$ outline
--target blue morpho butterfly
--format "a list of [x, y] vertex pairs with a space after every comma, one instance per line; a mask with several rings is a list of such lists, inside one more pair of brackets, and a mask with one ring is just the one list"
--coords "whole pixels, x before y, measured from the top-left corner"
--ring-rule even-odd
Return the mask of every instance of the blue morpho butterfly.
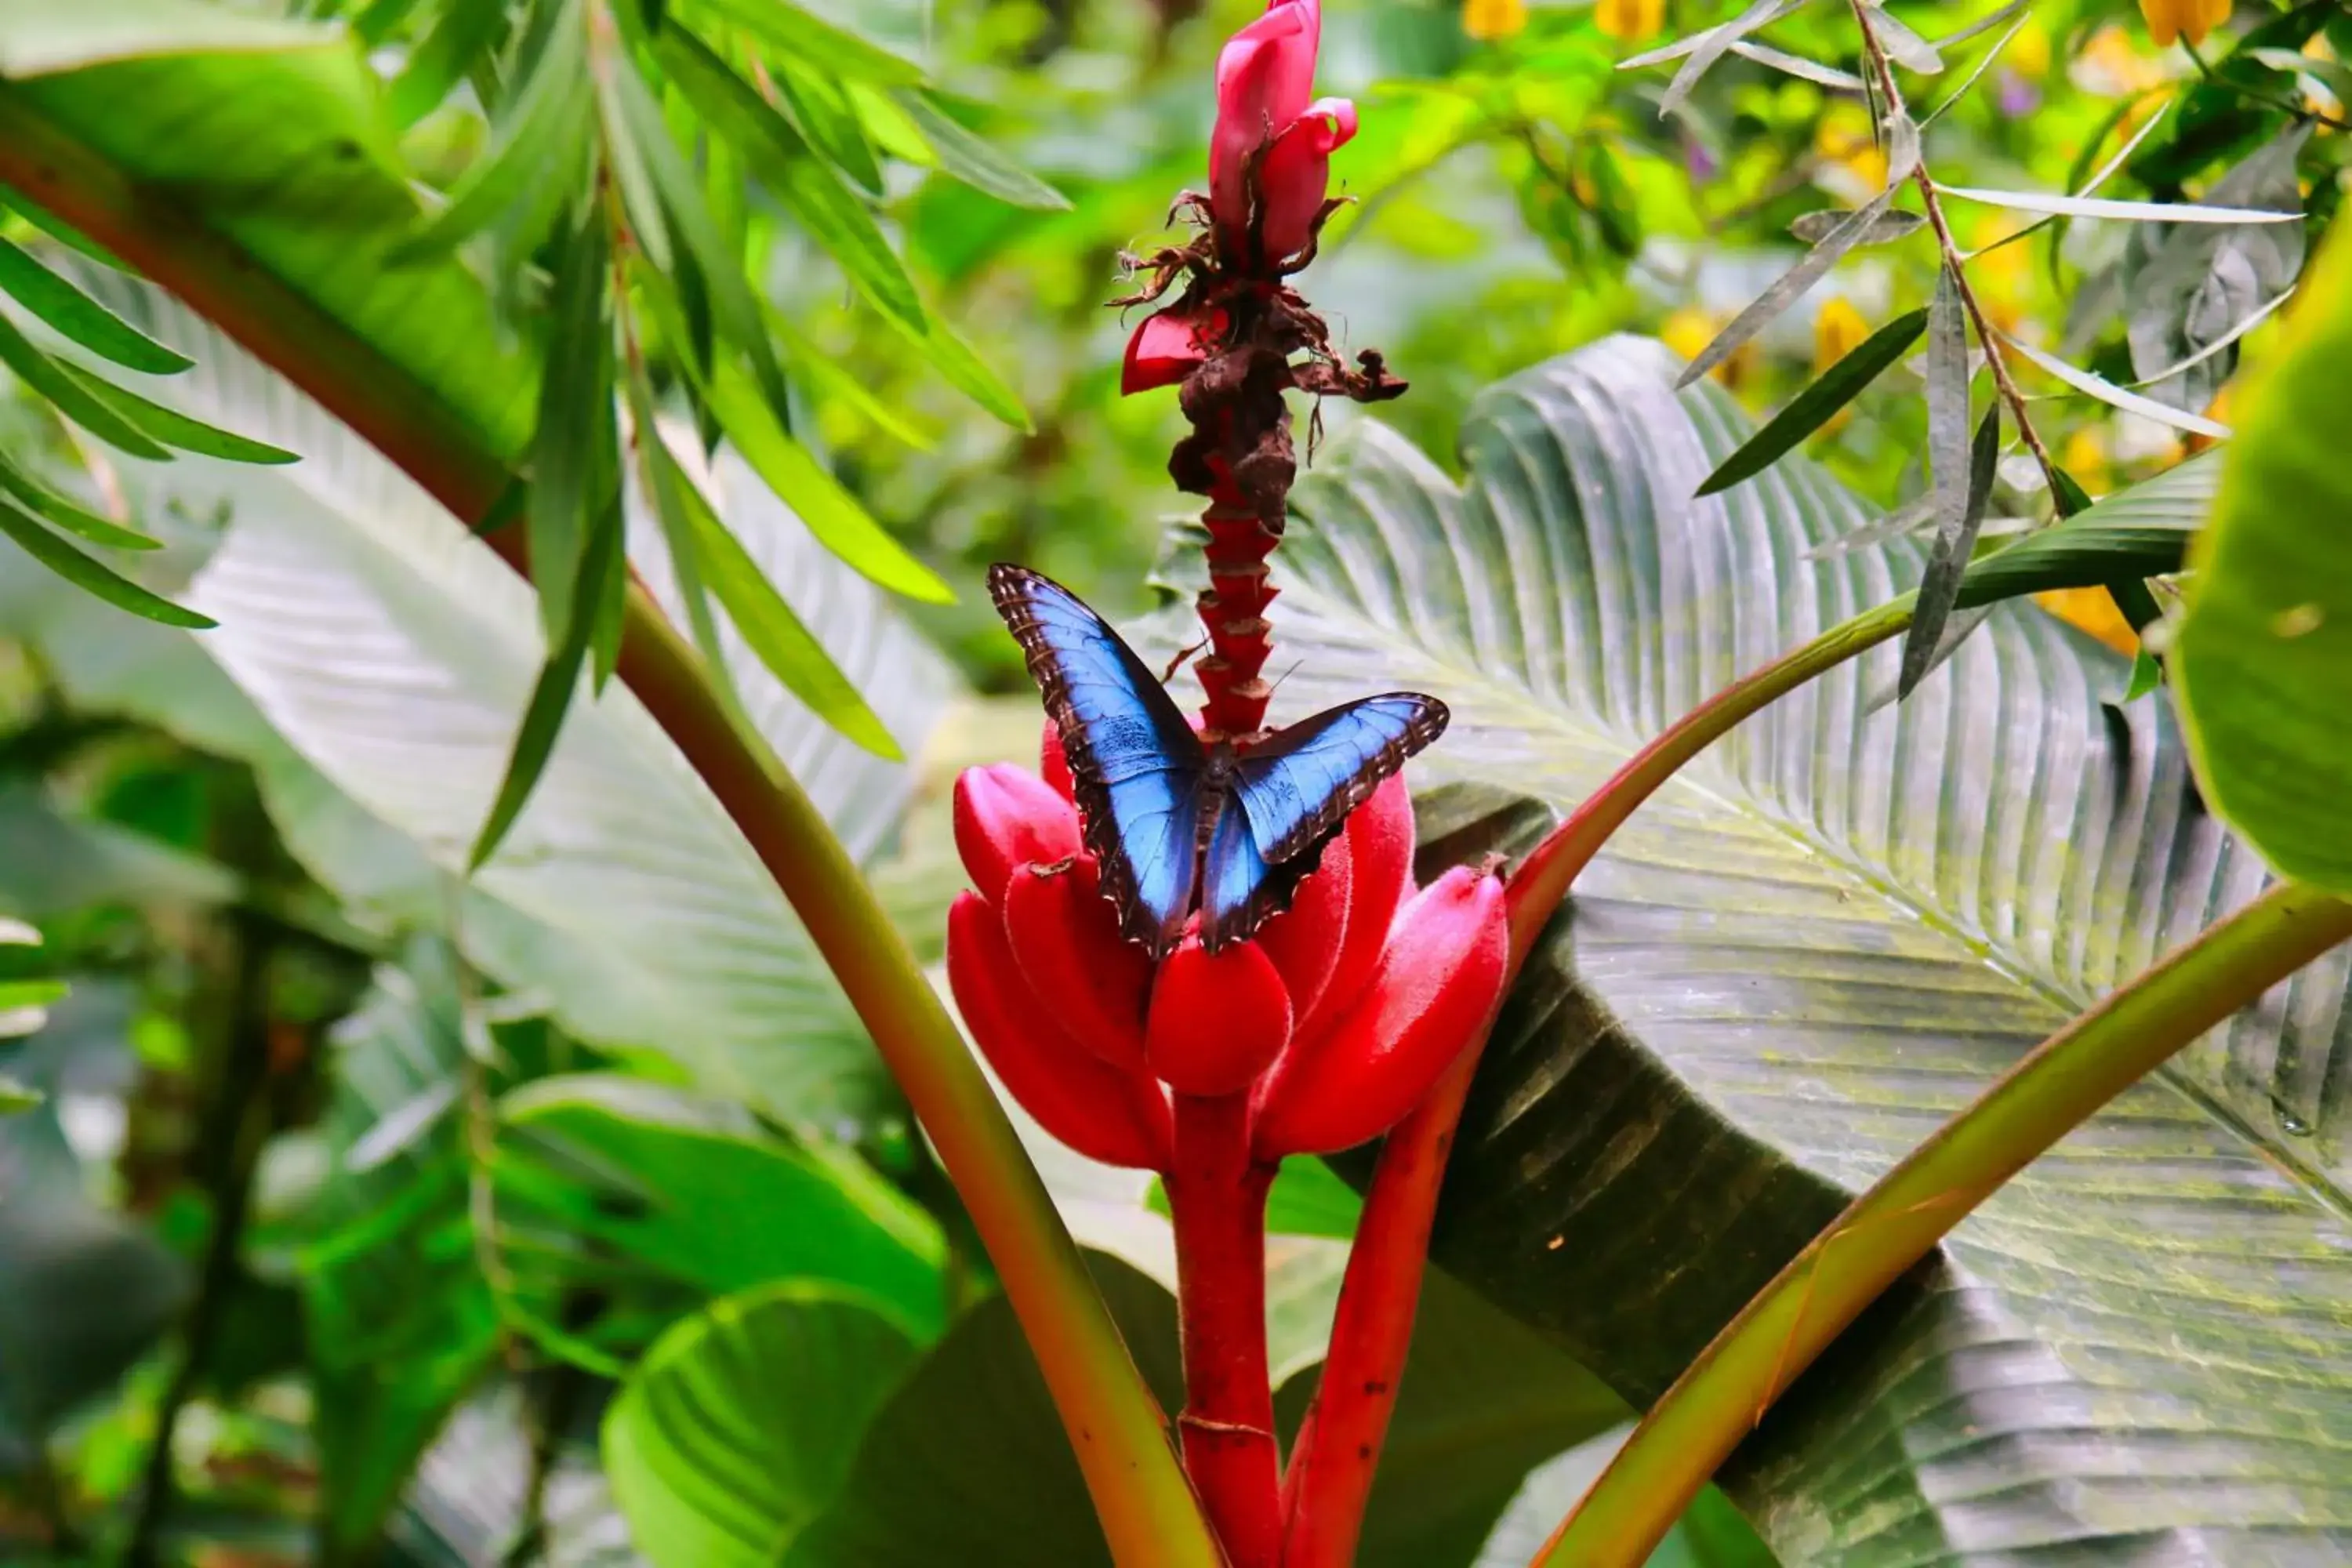
[[1103, 619], [1062, 586], [1024, 567], [998, 563], [988, 574], [992, 597], [1024, 652], [1064, 744], [1082, 815], [1085, 842], [1099, 861], [1103, 886], [1119, 913], [1123, 934], [1158, 960], [1175, 949], [1197, 900], [1202, 942], [1210, 952], [1247, 938], [1271, 915], [1286, 908], [1351, 810], [1443, 732], [1447, 709], [1434, 698], [1404, 691], [1367, 698], [1320, 712], [1237, 752], [1227, 738], [1203, 744], [1153, 673]]

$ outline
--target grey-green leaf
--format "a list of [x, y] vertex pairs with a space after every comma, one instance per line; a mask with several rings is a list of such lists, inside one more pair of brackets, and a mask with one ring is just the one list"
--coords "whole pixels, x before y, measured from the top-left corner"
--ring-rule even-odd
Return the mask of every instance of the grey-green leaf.
[[[1971, 444], [1968, 468], [1960, 487], [1961, 505], [1958, 518], [1939, 517], [1939, 526], [1919, 585], [1913, 623], [1906, 636], [1896, 695], [1906, 698], [1929, 671], [1942, 663], [1978, 623], [1950, 624], [1962, 577], [1970, 561], [1993, 481], [2000, 452], [2000, 405], [1997, 399], [1989, 405]], [[1944, 490], [1938, 473], [1939, 513]]]
[[1890, 206], [1898, 187], [1891, 186], [1835, 226], [1792, 268], [1734, 318], [1684, 371], [1677, 384], [1688, 387], [1759, 332], [1829, 271], [1844, 254], [1874, 229]]

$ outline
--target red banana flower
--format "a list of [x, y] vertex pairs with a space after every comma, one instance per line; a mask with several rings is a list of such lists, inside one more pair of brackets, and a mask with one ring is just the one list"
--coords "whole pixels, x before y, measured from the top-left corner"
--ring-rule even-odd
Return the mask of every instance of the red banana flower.
[[954, 810], [957, 847], [978, 890], [961, 895], [950, 916], [948, 975], [969, 1030], [1009, 1092], [1057, 1140], [1108, 1163], [1166, 1170], [1171, 1148], [1170, 1096], [1253, 1096], [1257, 1158], [1339, 1149], [1379, 1136], [1416, 1103], [1499, 1004], [1507, 937], [1499, 879], [1458, 868], [1415, 895], [1412, 881], [1413, 816], [1401, 779], [1387, 780], [1330, 843], [1287, 911], [1269, 919], [1254, 939], [1211, 956], [1192, 938], [1157, 966], [1120, 937], [1093, 857], [1083, 850], [1066, 763], [1049, 729], [1040, 777], [1009, 763], [968, 770], [956, 783]]
[[[1232, 37], [1220, 55], [1216, 76], [1217, 115], [1210, 143], [1210, 210], [1218, 272], [1257, 287], [1272, 289], [1308, 247], [1327, 198], [1331, 154], [1357, 133], [1357, 109], [1348, 99], [1311, 97], [1320, 35], [1320, 0], [1270, 0], [1265, 12]], [[1179, 304], [1145, 320], [1130, 338], [1122, 375], [1123, 394], [1178, 384], [1221, 345], [1228, 322], [1223, 309]]]

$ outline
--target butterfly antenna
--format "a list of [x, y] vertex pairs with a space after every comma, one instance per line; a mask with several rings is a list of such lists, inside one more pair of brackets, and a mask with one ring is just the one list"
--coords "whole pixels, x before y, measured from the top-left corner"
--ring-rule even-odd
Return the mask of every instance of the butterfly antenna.
[[1205, 636], [1193, 644], [1180, 650], [1167, 665], [1160, 678], [1163, 686], [1171, 684], [1177, 675], [1192, 658], [1208, 646], [1209, 638]]
[[1280, 686], [1304, 663], [1302, 659], [1296, 661], [1278, 677], [1268, 689], [1268, 699], [1270, 703], [1272, 696], [1278, 692]]

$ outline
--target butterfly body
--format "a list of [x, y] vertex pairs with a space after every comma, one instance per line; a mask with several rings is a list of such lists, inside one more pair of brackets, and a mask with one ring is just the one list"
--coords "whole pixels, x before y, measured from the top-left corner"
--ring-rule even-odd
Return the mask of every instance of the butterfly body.
[[989, 574], [991, 595], [1025, 654], [1069, 760], [1087, 847], [1097, 857], [1105, 893], [1118, 910], [1124, 933], [1157, 959], [1174, 950], [1197, 908], [1201, 940], [1212, 952], [1249, 937], [1266, 918], [1286, 907], [1349, 811], [1445, 728], [1447, 710], [1433, 698], [1399, 691], [1345, 704], [1247, 743], [1196, 734], [1156, 677], [1097, 615], [1052, 580], [1015, 566], [997, 565]]

